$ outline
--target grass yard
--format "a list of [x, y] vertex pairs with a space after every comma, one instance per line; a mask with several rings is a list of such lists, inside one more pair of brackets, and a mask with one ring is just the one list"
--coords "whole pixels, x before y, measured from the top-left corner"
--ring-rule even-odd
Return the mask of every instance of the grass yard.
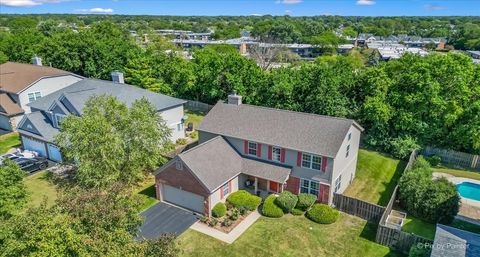
[[386, 206], [402, 173], [406, 166], [406, 162], [395, 159], [378, 152], [368, 150], [360, 149], [358, 157], [356, 176], [352, 184], [347, 189], [344, 194], [350, 196], [364, 200], [368, 202], [383, 206]]
[[195, 130], [198, 129], [200, 122], [204, 119], [205, 113], [201, 112], [194, 111], [190, 110], [186, 110], [185, 109], [184, 114], [188, 116], [188, 118], [184, 123], [185, 128], [187, 128], [188, 123], [191, 122], [193, 123], [193, 126]]
[[21, 145], [21, 141], [18, 133], [14, 132], [6, 134], [0, 136], [0, 154], [4, 154], [5, 153], [11, 148], [15, 148], [20, 146]]
[[436, 229], [436, 225], [431, 223], [426, 222], [411, 215], [407, 215], [407, 218], [405, 219], [404, 224], [402, 228], [402, 231], [415, 234], [423, 237], [429, 239], [433, 240], [435, 236]]
[[330, 225], [323, 225], [317, 224], [302, 216], [287, 215], [279, 219], [262, 217], [256, 222], [239, 238], [232, 244], [227, 244], [190, 229], [181, 235], [177, 240], [179, 247], [183, 251], [180, 256], [227, 256], [231, 257], [238, 256], [292, 256], [296, 257], [307, 256], [399, 256], [388, 248], [377, 244], [363, 237], [374, 237], [375, 230], [365, 229], [366, 221], [350, 215], [342, 214], [338, 222]]
[[154, 184], [155, 184], [154, 176], [149, 176], [144, 182], [140, 184], [136, 190], [134, 190], [136, 194], [140, 196], [144, 202], [141, 207], [141, 210], [144, 210], [152, 206], [159, 201], [156, 198], [156, 193]]
[[25, 178], [25, 184], [29, 197], [27, 205], [29, 207], [38, 207], [41, 203], [46, 198], [47, 206], [51, 206], [57, 198], [57, 192], [55, 186], [48, 179], [48, 175], [47, 171], [41, 171]]
[[457, 177], [461, 177], [473, 179], [480, 180], [480, 172], [471, 171], [465, 170], [456, 169], [440, 167], [441, 168], [432, 168], [433, 170], [433, 172], [440, 172], [449, 174]]

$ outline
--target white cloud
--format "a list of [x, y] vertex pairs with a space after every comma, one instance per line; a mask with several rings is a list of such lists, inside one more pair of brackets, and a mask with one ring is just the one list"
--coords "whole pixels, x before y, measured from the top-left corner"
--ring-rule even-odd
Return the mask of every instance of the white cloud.
[[436, 5], [430, 4], [428, 4], [424, 6], [425, 10], [430, 11], [438, 11], [447, 9], [447, 7], [443, 6]]
[[29, 7], [41, 5], [45, 3], [58, 3], [62, 2], [71, 1], [72, 0], [0, 0], [0, 5], [16, 7]]
[[253, 14], [250, 14], [250, 16], [264, 16], [261, 14], [255, 13], [251, 13]]
[[376, 3], [375, 0], [357, 0], [356, 4], [359, 5], [367, 6], [374, 5]]
[[81, 12], [98, 13], [113, 13], [114, 10], [110, 8], [100, 8], [96, 7], [98, 8], [81, 9], [77, 9], [74, 11]]
[[274, 2], [277, 4], [282, 4], [289, 5], [298, 4], [303, 2], [303, 0], [278, 0]]
[[290, 10], [285, 10], [285, 13], [288, 14], [292, 13], [292, 11]]

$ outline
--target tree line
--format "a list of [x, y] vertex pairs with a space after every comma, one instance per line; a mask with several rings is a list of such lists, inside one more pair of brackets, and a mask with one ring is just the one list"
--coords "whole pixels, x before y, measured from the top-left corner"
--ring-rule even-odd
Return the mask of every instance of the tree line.
[[362, 50], [353, 49], [347, 56], [322, 56], [311, 62], [297, 61], [286, 67], [275, 69], [261, 69], [254, 60], [243, 56], [233, 47], [221, 45], [193, 50], [193, 60], [186, 60], [178, 53], [179, 49], [161, 37], [152, 37], [148, 45], [140, 45], [128, 35], [127, 30], [109, 21], [94, 24], [89, 28], [76, 32], [60, 27], [24, 26], [1, 35], [0, 50], [5, 59], [21, 62], [29, 62], [34, 54], [41, 56], [46, 64], [88, 77], [110, 80], [110, 72], [114, 70], [124, 71], [126, 82], [140, 87], [181, 98], [200, 101], [211, 104], [224, 99], [234, 90], [243, 95], [246, 103], [277, 108], [356, 119], [365, 128], [364, 141], [368, 146], [403, 157], [413, 148], [423, 145], [429, 145], [480, 154], [480, 66], [474, 65], [469, 57], [463, 54], [451, 53], [430, 54], [426, 57], [407, 55], [398, 60], [380, 63]]

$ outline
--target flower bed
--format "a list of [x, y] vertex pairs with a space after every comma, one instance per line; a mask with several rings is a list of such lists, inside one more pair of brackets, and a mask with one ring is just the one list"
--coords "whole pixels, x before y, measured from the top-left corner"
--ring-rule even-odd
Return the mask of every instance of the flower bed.
[[212, 217], [211, 218], [205, 217], [201, 218], [201, 222], [202, 222], [216, 229], [225, 233], [229, 233], [231, 231], [247, 217], [250, 213], [252, 212], [246, 209], [238, 209], [227, 203], [227, 210], [224, 216], [218, 218]]

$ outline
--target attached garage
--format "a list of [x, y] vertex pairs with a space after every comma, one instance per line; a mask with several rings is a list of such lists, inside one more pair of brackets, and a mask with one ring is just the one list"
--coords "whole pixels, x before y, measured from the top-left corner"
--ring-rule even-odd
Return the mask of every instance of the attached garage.
[[47, 155], [46, 144], [42, 141], [41, 141], [28, 137], [22, 135], [22, 140], [24, 149], [37, 152], [41, 156], [47, 157]]
[[200, 213], [204, 213], [204, 197], [199, 195], [170, 186], [166, 184], [162, 184], [161, 187], [163, 200], [190, 210]]
[[49, 143], [50, 144], [47, 144], [48, 151], [48, 155], [49, 159], [54, 161], [57, 162], [61, 162], [62, 160], [62, 156], [60, 150], [57, 146], [54, 145]]

